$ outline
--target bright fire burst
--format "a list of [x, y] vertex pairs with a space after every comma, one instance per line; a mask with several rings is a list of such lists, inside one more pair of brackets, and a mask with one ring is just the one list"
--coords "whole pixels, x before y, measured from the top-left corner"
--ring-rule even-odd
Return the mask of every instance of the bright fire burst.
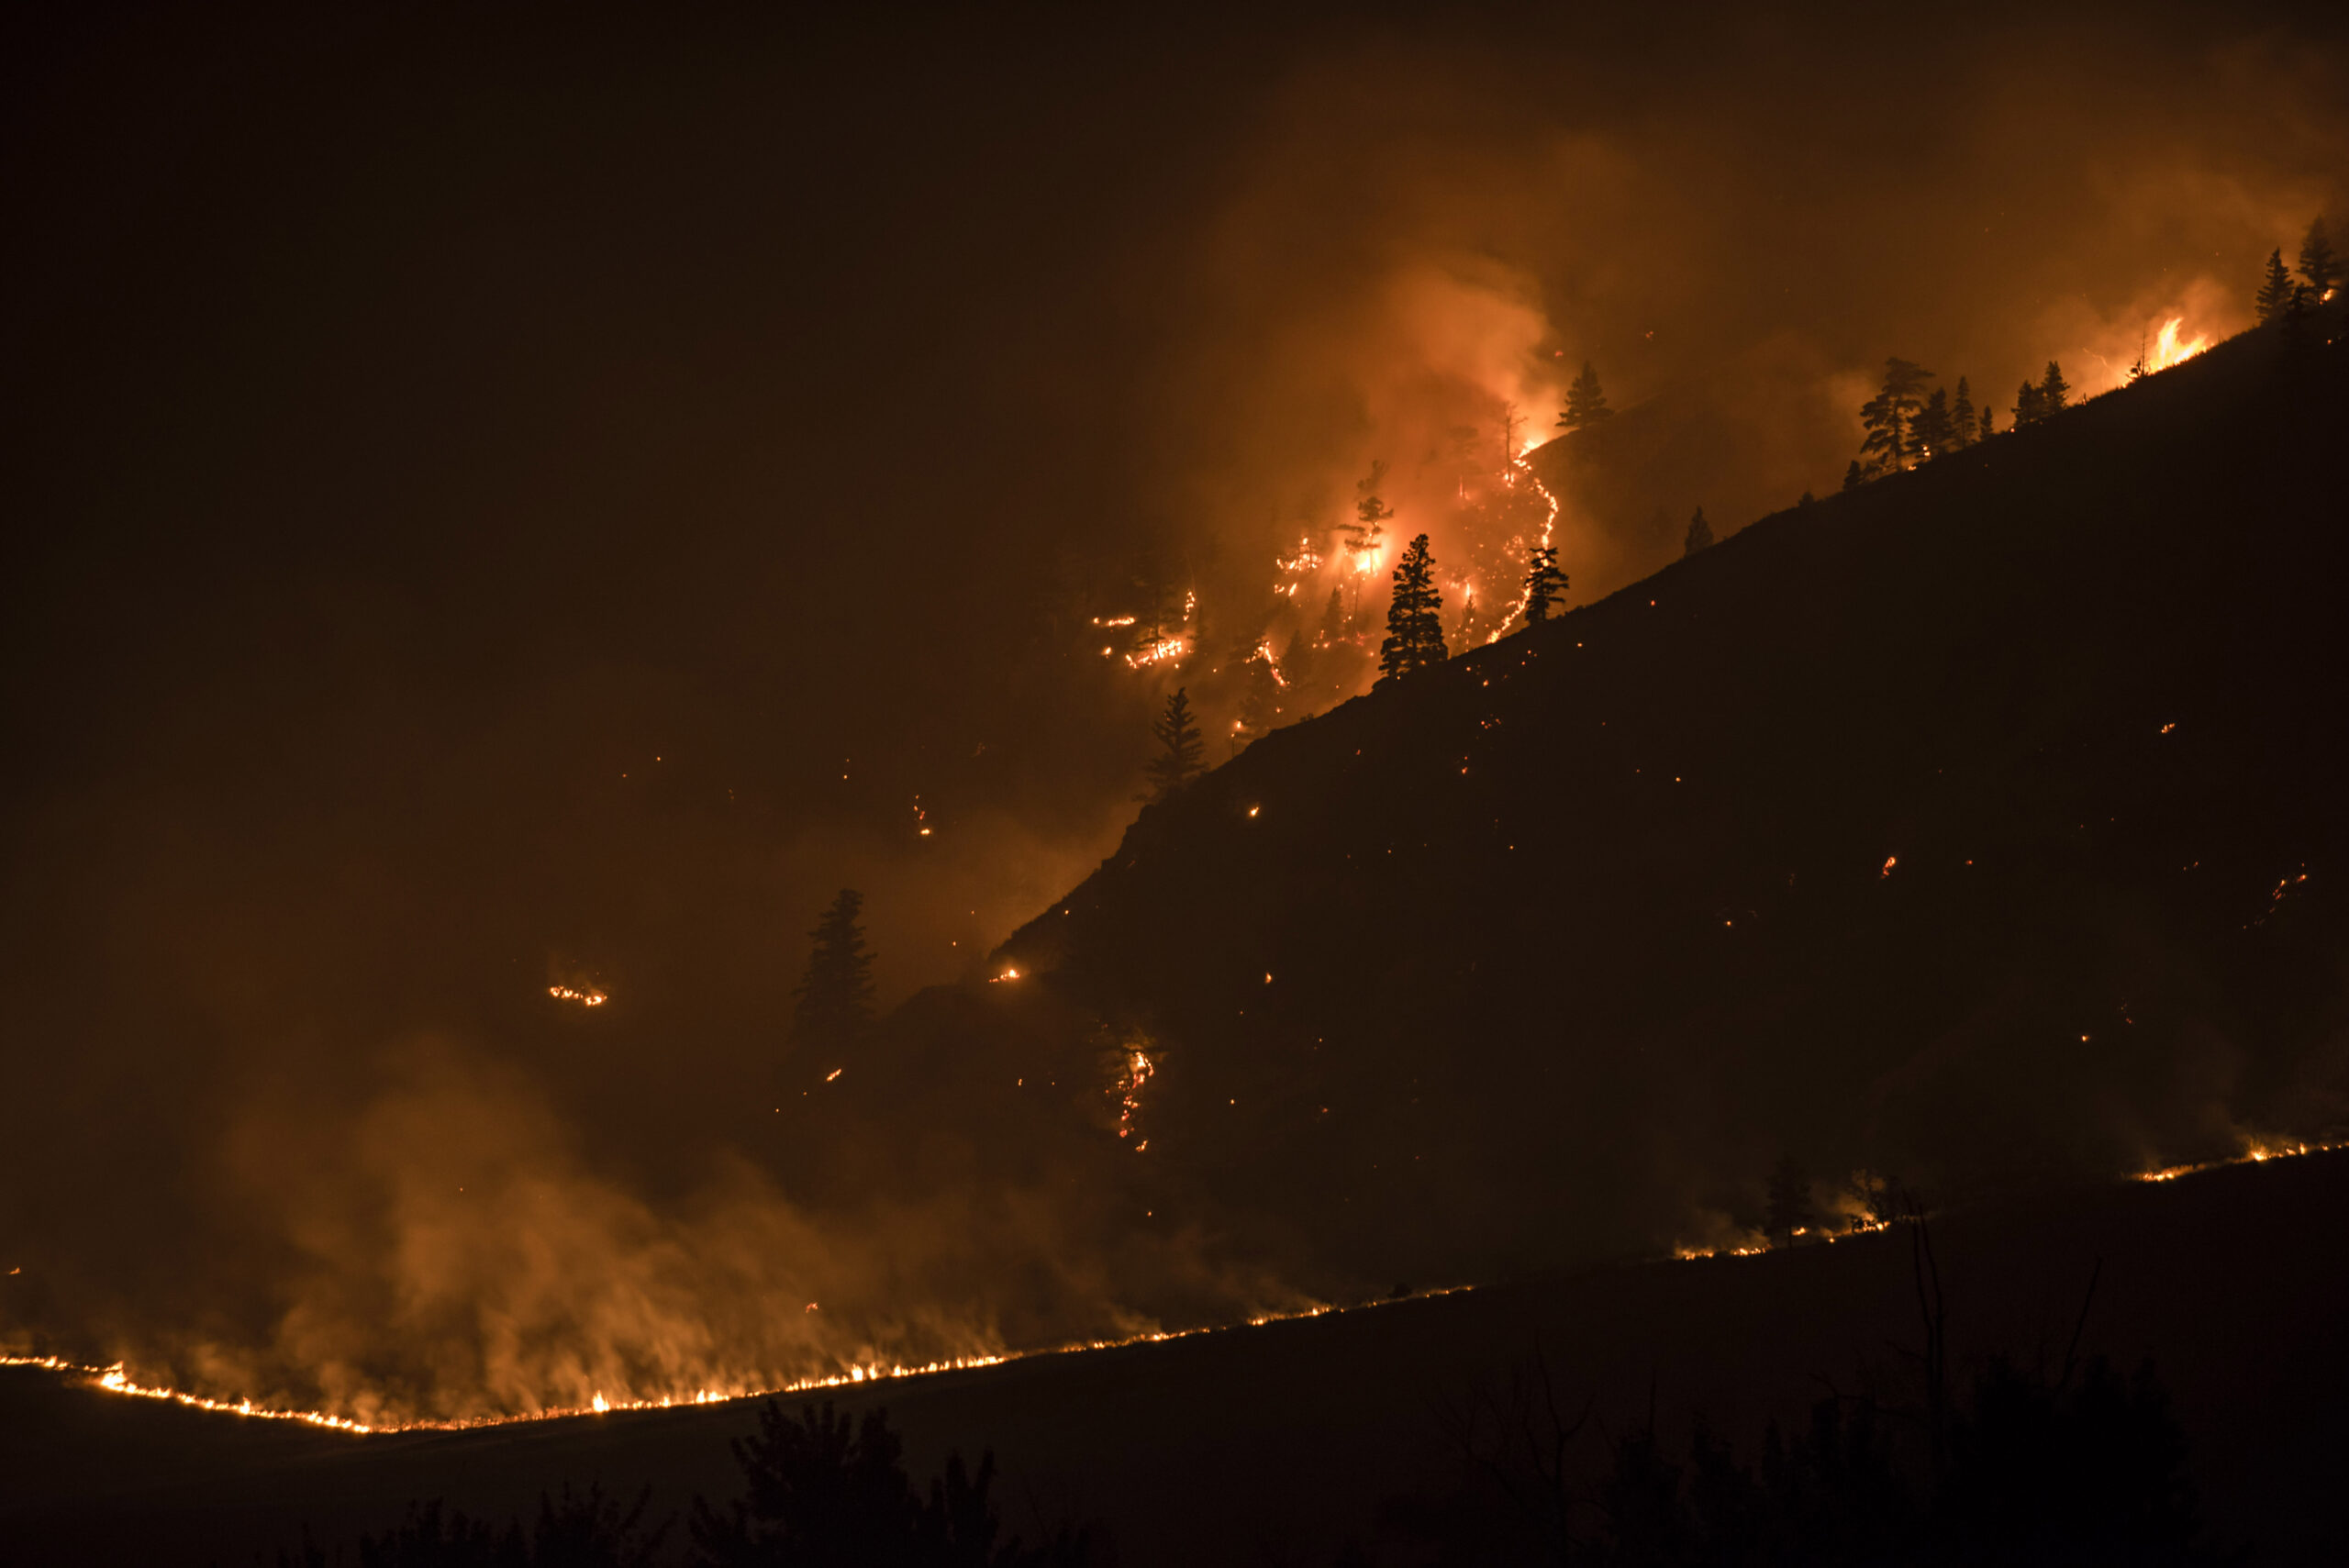
[[2144, 374], [2169, 368], [2207, 350], [2211, 342], [2208, 333], [2199, 334], [2189, 339], [2182, 339], [2183, 316], [2170, 317], [2162, 328], [2153, 346], [2145, 351], [2141, 363]]
[[586, 1006], [596, 1006], [605, 1004], [607, 999], [606, 995], [599, 991], [591, 989], [584, 991], [562, 985], [552, 985], [548, 988], [550, 995], [557, 1000], [576, 1001]]

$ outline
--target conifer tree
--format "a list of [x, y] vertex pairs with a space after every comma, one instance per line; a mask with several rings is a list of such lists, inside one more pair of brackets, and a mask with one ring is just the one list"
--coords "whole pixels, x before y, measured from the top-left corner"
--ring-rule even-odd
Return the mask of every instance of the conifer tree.
[[2043, 418], [2066, 407], [2071, 388], [2063, 377], [2058, 362], [2052, 360], [2047, 364], [2045, 374], [2040, 387], [2040, 406]]
[[1976, 411], [1971, 397], [1967, 378], [1962, 375], [1957, 383], [1954, 399], [1951, 410], [1951, 427], [1950, 444], [1954, 450], [1969, 446], [1978, 439]]
[[1873, 473], [1897, 472], [1909, 466], [1915, 454], [1913, 422], [1924, 406], [1923, 388], [1935, 373], [1902, 358], [1887, 358], [1884, 383], [1877, 395], [1862, 406], [1862, 417], [1868, 433], [1861, 449]]
[[1714, 543], [1714, 536], [1700, 506], [1696, 509], [1688, 525], [1684, 542], [1684, 560]]
[[1612, 410], [1608, 404], [1593, 364], [1586, 360], [1581, 372], [1570, 387], [1566, 406], [1556, 421], [1556, 427], [1573, 430], [1579, 430], [1611, 417]]
[[2312, 303], [2321, 303], [2330, 295], [2342, 278], [2341, 263], [2332, 248], [2322, 216], [2319, 215], [2310, 224], [2299, 252], [2299, 271]]
[[1995, 410], [1990, 405], [1985, 404], [1978, 409], [1975, 439], [1978, 441], [1986, 439], [1994, 433]]
[[2038, 422], [2044, 415], [2044, 398], [2040, 387], [2032, 383], [2025, 382], [2020, 385], [2017, 402], [2012, 410], [2014, 425], [2018, 428]]
[[1162, 750], [1146, 766], [1145, 773], [1151, 786], [1141, 798], [1152, 804], [1166, 800], [1204, 773], [1202, 732], [1193, 719], [1186, 688], [1179, 687], [1167, 700], [1162, 716], [1152, 723], [1152, 732]]
[[1380, 648], [1381, 683], [1403, 676], [1448, 659], [1441, 625], [1442, 597], [1434, 584], [1428, 536], [1423, 533], [1411, 540], [1393, 573], [1393, 592], [1388, 612], [1388, 632]]
[[1524, 618], [1529, 625], [1542, 625], [1548, 618], [1552, 603], [1563, 595], [1568, 586], [1567, 575], [1555, 566], [1556, 553], [1555, 548], [1537, 547], [1531, 550], [1525, 587]]
[[1345, 637], [1349, 628], [1349, 617], [1344, 606], [1341, 589], [1332, 586], [1323, 617], [1316, 634], [1317, 644], [1324, 648], [1333, 647]]
[[807, 968], [794, 993], [796, 1004], [788, 1036], [793, 1043], [841, 1047], [852, 1043], [870, 1027], [873, 992], [870, 972], [874, 955], [866, 951], [865, 938], [859, 923], [863, 896], [856, 890], [842, 889], [809, 933], [812, 948]]
[[1842, 488], [1847, 492], [1856, 489], [1865, 483], [1868, 476], [1858, 460], [1854, 459], [1848, 463]]
[[2279, 248], [2272, 251], [2261, 284], [2254, 300], [2257, 320], [2262, 324], [2272, 322], [2282, 315], [2289, 304], [2295, 289], [2290, 272], [2282, 261]]
[[1954, 445], [1953, 418], [1944, 389], [1935, 387], [1916, 417], [1912, 430], [1912, 439], [1916, 457], [1921, 460], [1943, 454]]
[[1384, 504], [1380, 492], [1388, 465], [1383, 461], [1374, 461], [1366, 476], [1357, 483], [1356, 521], [1340, 526], [1346, 537], [1342, 543], [1349, 555], [1350, 579], [1359, 584], [1362, 565], [1374, 559], [1383, 544], [1383, 524], [1397, 515]]

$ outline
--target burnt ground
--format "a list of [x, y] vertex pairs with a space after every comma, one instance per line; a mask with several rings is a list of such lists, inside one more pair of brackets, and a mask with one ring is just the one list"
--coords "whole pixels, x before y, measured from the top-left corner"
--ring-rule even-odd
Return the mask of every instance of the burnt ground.
[[[950, 1448], [994, 1448], [1005, 1471], [1008, 1521], [1083, 1516], [1108, 1526], [1121, 1563], [1328, 1562], [1349, 1534], [1377, 1549], [1381, 1500], [1443, 1481], [1455, 1465], [1438, 1412], [1542, 1356], [1563, 1396], [1595, 1408], [1584, 1455], [1654, 1406], [1666, 1429], [1699, 1413], [1718, 1430], [1750, 1440], [1769, 1417], [1796, 1419], [1829, 1382], [1854, 1388], [1863, 1363], [1896, 1367], [1920, 1330], [1908, 1240], [1893, 1233], [1756, 1257], [1625, 1264], [1286, 1322], [841, 1391], [830, 1397], [851, 1410], [884, 1405], [905, 1434], [916, 1474], [932, 1472]], [[2256, 1543], [2277, 1560], [2334, 1560], [2349, 1542], [2333, 1491], [2349, 1456], [2339, 1412], [2349, 1401], [2349, 1256], [2336, 1244], [2349, 1194], [2349, 1153], [2220, 1169], [2170, 1183], [2084, 1188], [1948, 1214], [1935, 1223], [1958, 1363], [1995, 1351], [2061, 1358], [2096, 1262], [2103, 1264], [2082, 1342], [2127, 1364], [2153, 1356], [2190, 1440], [2190, 1467], [2216, 1540]], [[658, 1509], [735, 1490], [727, 1440], [752, 1426], [750, 1406], [562, 1419], [471, 1431], [355, 1438], [107, 1396], [35, 1371], [0, 1374], [0, 1531], [9, 1562], [248, 1562], [297, 1540], [302, 1524], [329, 1542], [395, 1520], [407, 1499], [433, 1497], [493, 1517], [525, 1512], [559, 1482], [654, 1486]]]

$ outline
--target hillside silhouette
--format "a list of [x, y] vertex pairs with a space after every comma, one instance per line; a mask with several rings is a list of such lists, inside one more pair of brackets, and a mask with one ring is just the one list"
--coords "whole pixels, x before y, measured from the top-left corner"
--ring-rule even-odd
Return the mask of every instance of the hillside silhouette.
[[2338, 434], [2349, 411], [2349, 357], [2332, 318], [2251, 335], [2032, 428], [1760, 522], [1608, 599], [1273, 734], [1135, 823], [1101, 869], [1003, 945], [996, 962], [1021, 978], [916, 1001], [948, 1025], [900, 1032], [886, 1099], [936, 1131], [957, 1123], [955, 1083], [993, 1083], [1013, 1056], [1083, 1073], [1077, 1036], [1148, 1051], [1154, 1072], [1140, 1098], [1150, 1176], [1118, 1179], [1315, 1282], [1475, 1278], [1758, 1225], [1765, 1173], [1784, 1154], [1823, 1174], [1870, 1167], [1945, 1197], [2230, 1153], [2258, 1131], [2320, 1135], [2343, 1124], [2339, 895], [2344, 553]]

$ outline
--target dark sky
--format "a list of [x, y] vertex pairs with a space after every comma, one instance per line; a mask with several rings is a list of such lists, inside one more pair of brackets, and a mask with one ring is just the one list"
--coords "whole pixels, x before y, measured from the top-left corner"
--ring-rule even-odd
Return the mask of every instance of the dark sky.
[[[1169, 683], [1100, 658], [1087, 617], [1128, 609], [1135, 559], [1154, 552], [1197, 585], [1217, 636], [1262, 623], [1275, 552], [1383, 456], [1406, 514], [1430, 492], [1419, 450], [1517, 399], [1546, 423], [1564, 372], [1595, 360], [1619, 406], [1714, 394], [1731, 473], [1709, 509], [1724, 531], [1839, 477], [1873, 368], [1895, 351], [2001, 388], [2062, 352], [2076, 383], [2109, 385], [2149, 321], [2222, 333], [2244, 325], [2258, 261], [2341, 195], [2348, 106], [2337, 23], [2138, 6], [1784, 19], [1740, 9], [1644, 20], [1557, 10], [1128, 22], [1020, 10], [809, 32], [791, 15], [482, 23], [462, 13], [86, 13], [6, 39], [4, 695], [0, 1251], [123, 1296], [280, 1235], [281, 1216], [250, 1201], [250, 1150], [359, 1112], [418, 1042], [506, 1064], [627, 1182], [662, 1191], [698, 1180], [713, 1109], [759, 1095], [816, 910], [842, 884], [866, 891], [885, 996], [952, 977], [1106, 854], [1130, 812], [1148, 713]], [[1660, 565], [1566, 517], [1562, 542], [1581, 599]], [[574, 983], [611, 995], [594, 1017], [546, 995]]]

